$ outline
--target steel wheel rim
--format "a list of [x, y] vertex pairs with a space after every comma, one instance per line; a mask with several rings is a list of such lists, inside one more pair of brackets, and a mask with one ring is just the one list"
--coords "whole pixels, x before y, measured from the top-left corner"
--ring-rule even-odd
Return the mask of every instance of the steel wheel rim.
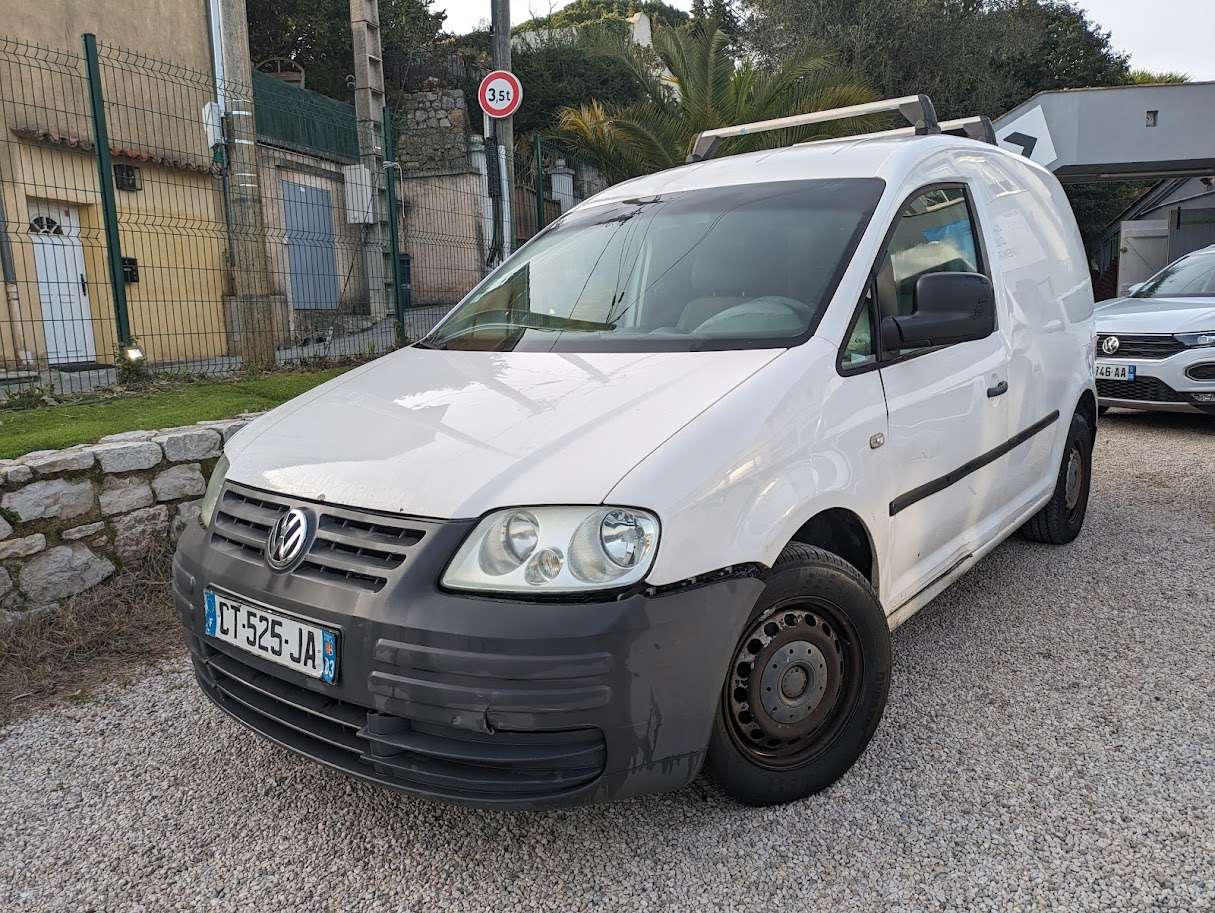
[[752, 762], [768, 768], [782, 769], [803, 765], [834, 743], [847, 724], [859, 696], [863, 665], [855, 629], [841, 608], [823, 599], [796, 597], [777, 604], [751, 625], [734, 653], [721, 704], [725, 725], [737, 749]]
[[1082, 456], [1078, 447], [1073, 445], [1069, 452], [1068, 460], [1065, 477], [1065, 507], [1070, 512], [1074, 512], [1079, 503], [1083, 485], [1084, 472]]

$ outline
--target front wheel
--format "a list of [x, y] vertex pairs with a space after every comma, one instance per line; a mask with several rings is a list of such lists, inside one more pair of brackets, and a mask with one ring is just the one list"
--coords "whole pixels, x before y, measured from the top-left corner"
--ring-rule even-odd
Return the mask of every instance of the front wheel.
[[1072, 418], [1062, 459], [1058, 470], [1055, 489], [1050, 501], [1022, 527], [1022, 535], [1033, 541], [1054, 544], [1065, 544], [1074, 540], [1083, 526], [1090, 492], [1093, 433], [1083, 415], [1076, 413]]
[[844, 774], [862, 753], [875, 731], [887, 701], [891, 669], [890, 633], [883, 610], [869, 582], [850, 563], [822, 550], [794, 542], [785, 548], [773, 568], [762, 596], [740, 640], [725, 680], [705, 762], [710, 776], [732, 797], [749, 805], [765, 806], [793, 801], [822, 790]]

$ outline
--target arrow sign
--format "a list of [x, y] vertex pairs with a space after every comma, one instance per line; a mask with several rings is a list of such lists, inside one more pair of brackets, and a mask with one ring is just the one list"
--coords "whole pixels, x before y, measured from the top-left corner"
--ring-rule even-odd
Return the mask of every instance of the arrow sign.
[[1002, 138], [1004, 142], [1022, 147], [1022, 155], [1032, 159], [1033, 151], [1038, 142], [1038, 138], [1019, 132], [1013, 132]]
[[1017, 153], [1039, 164], [1049, 168], [1059, 159], [1042, 107], [1036, 105], [1010, 121], [997, 124], [996, 134], [1000, 145], [1004, 148]]

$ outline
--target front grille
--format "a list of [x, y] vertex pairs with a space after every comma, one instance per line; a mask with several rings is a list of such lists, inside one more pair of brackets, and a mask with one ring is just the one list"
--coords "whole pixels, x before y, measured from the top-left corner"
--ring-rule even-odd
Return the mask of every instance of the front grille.
[[1096, 383], [1099, 397], [1105, 399], [1116, 399], [1152, 402], [1182, 403], [1187, 402], [1184, 396], [1154, 376], [1138, 376], [1134, 381], [1120, 381], [1104, 379], [1097, 379]]
[[[1165, 359], [1186, 349], [1184, 345], [1172, 335], [1142, 335], [1098, 334], [1098, 357], [1135, 358], [1151, 360]], [[1107, 355], [1102, 347], [1104, 342], [1110, 336], [1115, 336], [1119, 341], [1117, 352]]]
[[[370, 592], [377, 592], [385, 586], [389, 578], [406, 560], [410, 552], [425, 536], [424, 524], [405, 518], [316, 504], [309, 504], [318, 516], [317, 530], [305, 558], [294, 572], [297, 576]], [[213, 541], [219, 546], [246, 559], [260, 563], [269, 531], [279, 517], [296, 503], [291, 499], [228, 484], [216, 509], [212, 530]]]
[[206, 658], [198, 660], [203, 688], [219, 706], [254, 729], [299, 752], [350, 773], [382, 784], [415, 790], [448, 799], [484, 801], [525, 801], [552, 798], [592, 783], [605, 769], [606, 749], [602, 731], [592, 728], [547, 732], [499, 732], [483, 734], [387, 715], [301, 688], [247, 666], [225, 654], [205, 647]]
[[1191, 379], [1198, 380], [1215, 380], [1215, 363], [1203, 363], [1194, 365], [1187, 369], [1186, 373]]

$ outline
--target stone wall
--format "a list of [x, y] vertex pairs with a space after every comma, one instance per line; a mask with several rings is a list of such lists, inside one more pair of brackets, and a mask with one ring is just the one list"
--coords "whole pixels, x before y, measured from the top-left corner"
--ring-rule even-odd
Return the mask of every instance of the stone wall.
[[404, 176], [416, 175], [466, 173], [474, 170], [469, 154], [468, 142], [469, 118], [462, 89], [435, 89], [401, 95], [398, 104], [402, 110], [395, 149]]
[[167, 539], [176, 539], [185, 523], [195, 520], [207, 480], [226, 440], [254, 416], [247, 415], [237, 419], [203, 422], [193, 426], [155, 431], [135, 431], [107, 436], [98, 443], [31, 453], [14, 460], [0, 460], [0, 622], [32, 611], [46, 608], [95, 586]]

